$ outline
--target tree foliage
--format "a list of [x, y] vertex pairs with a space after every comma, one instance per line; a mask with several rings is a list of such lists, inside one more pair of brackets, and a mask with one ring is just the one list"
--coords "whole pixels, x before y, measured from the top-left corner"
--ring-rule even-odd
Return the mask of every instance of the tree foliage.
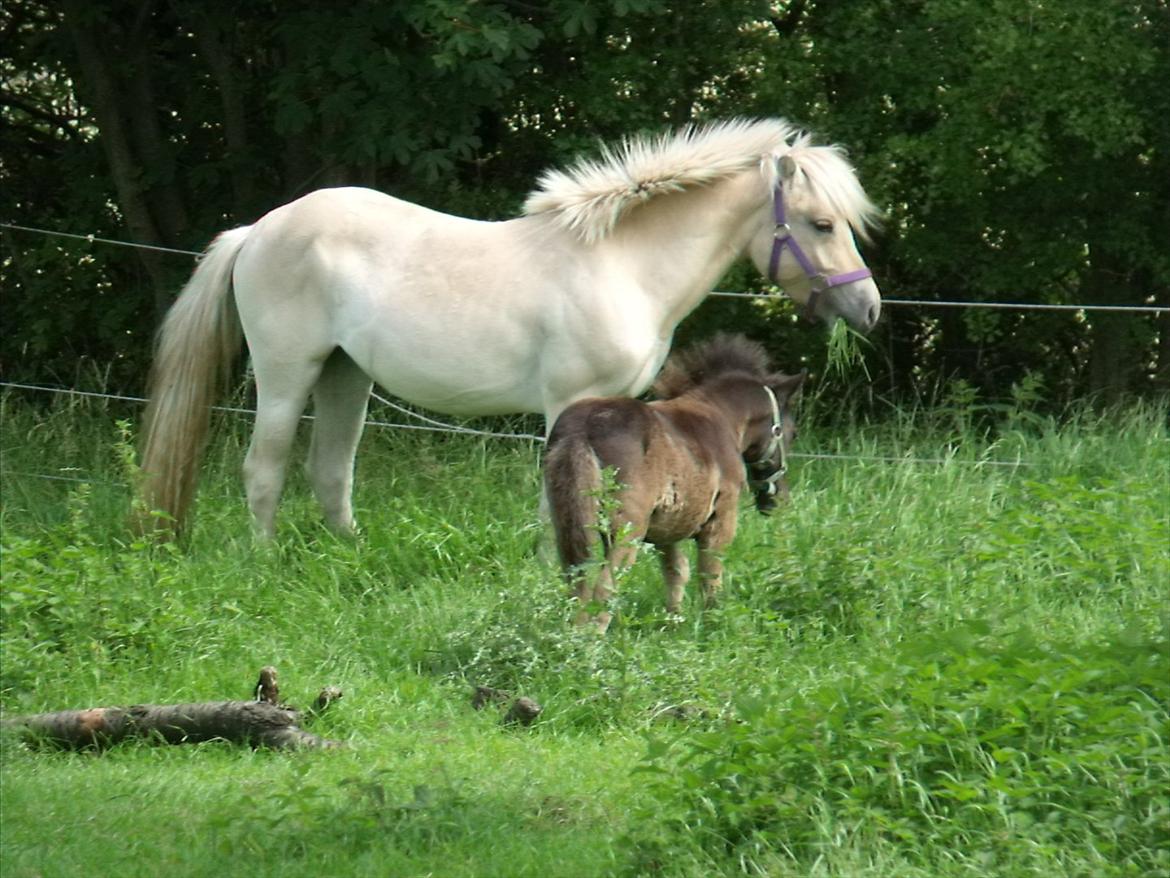
[[[880, 2], [821, 4], [807, 12], [797, 35], [806, 48], [804, 65], [784, 85], [799, 91], [813, 123], [842, 134], [865, 150], [862, 169], [889, 209], [890, 230], [883, 253], [904, 297], [1053, 303], [1134, 304], [1153, 298], [1170, 305], [1170, 249], [1165, 245], [1170, 208], [1170, 100], [1161, 84], [1170, 81], [1170, 12], [1165, 2], [1115, 3], [924, 0]], [[1090, 313], [1088, 319], [968, 311], [928, 313], [894, 323], [900, 349], [914, 349], [912, 365], [975, 377], [983, 365], [1007, 377], [1027, 368], [1070, 387], [1113, 393], [1138, 384], [1152, 344], [1152, 321]], [[912, 340], [942, 335], [932, 357]]]
[[[337, 8], [309, 2], [208, 4], [157, 0], [11, 0], [0, 13], [0, 181], [7, 195], [6, 222], [190, 250], [200, 250], [213, 234], [325, 184], [364, 184], [443, 210], [487, 219], [512, 216], [540, 170], [633, 132], [734, 115], [784, 115], [847, 147], [889, 220], [869, 260], [887, 297], [1008, 301], [1170, 304], [1170, 161], [1170, 97], [1170, 14], [1165, 0], [1126, 3], [896, 0], [696, 0], [418, 0], [406, 4], [360, 0]], [[882, 392], [917, 393], [957, 378], [991, 396], [1034, 374], [1059, 396], [1148, 390], [1170, 364], [1170, 321], [1132, 315], [996, 312], [891, 306], [869, 355], [870, 372]], [[139, 388], [155, 324], [192, 267], [187, 257], [5, 230], [0, 240], [5, 325], [0, 361], [6, 375], [71, 382], [81, 361], [112, 365], [115, 387]], [[815, 363], [821, 338], [793, 325], [788, 308], [719, 301], [703, 306], [683, 328], [684, 336], [730, 322]], [[761, 280], [738, 268], [723, 283], [725, 289], [761, 289]]]

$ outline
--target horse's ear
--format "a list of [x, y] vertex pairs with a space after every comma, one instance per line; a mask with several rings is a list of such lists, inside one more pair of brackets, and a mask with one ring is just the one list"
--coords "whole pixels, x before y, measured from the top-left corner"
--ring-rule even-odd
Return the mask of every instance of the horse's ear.
[[774, 391], [790, 397], [798, 393], [802, 386], [808, 375], [808, 368], [803, 368], [797, 375], [789, 375], [782, 373], [777, 373], [770, 378], [769, 385]]
[[795, 175], [797, 171], [797, 164], [790, 154], [784, 154], [778, 158], [778, 168], [781, 178], [786, 181], [790, 181]]

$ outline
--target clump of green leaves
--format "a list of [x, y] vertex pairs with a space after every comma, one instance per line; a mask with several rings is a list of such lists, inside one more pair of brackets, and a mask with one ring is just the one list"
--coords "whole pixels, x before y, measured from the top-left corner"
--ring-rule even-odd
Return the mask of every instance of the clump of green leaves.
[[[0, 597], [0, 646], [6, 659], [0, 668], [0, 691], [9, 692], [31, 686], [43, 670], [56, 661], [71, 661], [80, 653], [100, 662], [106, 656], [136, 649], [152, 650], [157, 633], [180, 623], [167, 597], [177, 586], [173, 567], [165, 561], [175, 553], [176, 547], [151, 535], [130, 539], [114, 538], [115, 555], [110, 552], [109, 538], [93, 525], [92, 486], [86, 482], [80, 484], [68, 494], [66, 518], [30, 537], [5, 532], [2, 544], [4, 560], [4, 587]], [[114, 444], [115, 462], [129, 480], [138, 476], [128, 424], [118, 422], [119, 437]]]
[[645, 817], [656, 816], [657, 834], [636, 832], [629, 840], [637, 863], [665, 863], [698, 850], [713, 863], [737, 862], [747, 874], [768, 874], [777, 863], [810, 869], [828, 848], [899, 848], [901, 857], [928, 873], [945, 866], [944, 857], [965, 857], [985, 874], [1016, 874], [1028, 868], [1053, 874], [1170, 875], [1170, 805], [1165, 796], [1170, 773], [1164, 754], [1170, 695], [1170, 629], [1135, 625], [1105, 642], [1054, 644], [1025, 631], [996, 637], [987, 623], [975, 621], [904, 646], [893, 655], [812, 690], [765, 688], [737, 700], [733, 719], [722, 728], [669, 740], [652, 736], [640, 770], [647, 774], [652, 795]]

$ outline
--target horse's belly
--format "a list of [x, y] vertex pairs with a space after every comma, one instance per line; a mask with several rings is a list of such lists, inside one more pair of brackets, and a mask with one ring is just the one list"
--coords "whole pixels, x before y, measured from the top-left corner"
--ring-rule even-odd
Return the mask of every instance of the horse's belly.
[[518, 341], [514, 344], [498, 344], [500, 335], [488, 333], [482, 337], [462, 338], [454, 332], [443, 338], [420, 327], [405, 331], [401, 326], [377, 332], [354, 332], [341, 344], [379, 385], [391, 394], [432, 410], [456, 415], [473, 416], [543, 411], [540, 387], [536, 381], [533, 351]]
[[667, 544], [694, 537], [713, 513], [716, 491], [687, 489], [674, 483], [670, 483], [665, 486], [656, 503], [648, 524], [646, 541], [655, 544]]

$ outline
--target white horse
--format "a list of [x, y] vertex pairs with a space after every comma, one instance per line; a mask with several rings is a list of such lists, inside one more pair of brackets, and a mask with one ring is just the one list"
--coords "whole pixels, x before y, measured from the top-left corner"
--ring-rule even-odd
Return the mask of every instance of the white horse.
[[343, 533], [355, 529], [351, 500], [354, 461], [373, 381], [402, 399], [439, 412], [468, 416], [524, 412], [543, 413], [549, 426], [569, 403], [590, 396], [638, 395], [648, 387], [667, 355], [675, 327], [704, 299], [732, 262], [745, 253], [812, 316], [868, 331], [878, 319], [881, 297], [854, 244], [878, 215], [838, 147], [818, 145], [784, 120], [734, 120], [655, 139], [631, 139], [565, 171], [547, 171], [525, 203], [525, 216], [490, 223], [447, 215], [364, 188], [340, 188], [315, 191], [213, 241], [161, 326], [152, 376], [142, 461], [145, 504], [167, 514], [168, 527], [181, 529], [194, 491], [212, 404], [245, 337], [256, 382], [257, 416], [243, 471], [247, 498], [258, 534], [271, 537], [295, 429], [311, 395], [315, 414], [308, 464], [310, 481], [330, 527]]

